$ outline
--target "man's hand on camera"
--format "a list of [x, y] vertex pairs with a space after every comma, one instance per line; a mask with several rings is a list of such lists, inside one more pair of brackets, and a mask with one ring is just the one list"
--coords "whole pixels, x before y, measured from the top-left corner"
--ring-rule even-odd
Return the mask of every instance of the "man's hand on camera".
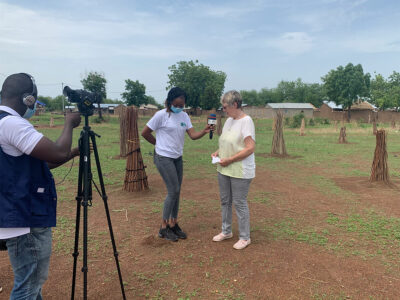
[[81, 117], [80, 113], [76, 112], [70, 112], [72, 113], [67, 113], [65, 117], [65, 122], [66, 124], [70, 124], [73, 128], [75, 128], [79, 126], [81, 121]]

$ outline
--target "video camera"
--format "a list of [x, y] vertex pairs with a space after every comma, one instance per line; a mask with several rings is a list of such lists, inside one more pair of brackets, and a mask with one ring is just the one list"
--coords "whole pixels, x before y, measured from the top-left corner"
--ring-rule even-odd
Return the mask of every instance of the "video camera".
[[94, 103], [101, 103], [102, 98], [99, 94], [86, 91], [87, 90], [74, 90], [67, 86], [65, 86], [63, 90], [63, 94], [67, 97], [68, 97], [69, 101], [73, 103], [77, 103], [78, 108], [79, 112], [83, 115], [89, 116], [93, 115], [94, 111]]

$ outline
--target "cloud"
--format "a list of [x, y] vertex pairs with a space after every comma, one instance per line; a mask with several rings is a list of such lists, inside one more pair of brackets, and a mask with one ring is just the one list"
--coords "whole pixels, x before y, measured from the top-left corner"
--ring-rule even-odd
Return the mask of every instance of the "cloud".
[[364, 9], [363, 5], [368, 1], [364, 0], [352, 1], [344, 0], [326, 0], [322, 2], [311, 1], [299, 6], [295, 11], [295, 13], [288, 14], [288, 19], [295, 23], [307, 26], [310, 31], [317, 32], [321, 32], [327, 30], [342, 28], [350, 26], [356, 22], [371, 15], [373, 12]]
[[371, 54], [375, 53], [379, 53], [400, 52], [400, 34], [396, 32], [371, 32], [367, 35], [365, 34], [355, 35], [350, 38], [346, 38], [340, 42], [341, 46], [346, 50], [358, 53], [367, 53]]
[[[181, 25], [173, 22], [163, 22], [156, 17], [141, 13], [133, 13], [130, 19], [122, 20], [115, 17], [96, 19], [77, 18], [55, 10], [51, 11], [30, 10], [14, 5], [0, 3], [1, 16], [0, 21], [0, 51], [22, 55], [26, 55], [50, 58], [72, 58], [77, 59], [97, 56], [109, 56], [116, 52], [121, 53], [117, 48], [136, 49], [133, 53], [155, 57], [159, 56], [158, 51], [149, 51], [148, 47], [153, 46], [155, 50], [159, 48], [164, 38], [180, 31]], [[160, 53], [161, 57], [165, 57], [166, 53]], [[173, 51], [175, 53], [185, 51]], [[21, 45], [25, 47], [16, 47]]]
[[286, 32], [280, 37], [276, 39], [272, 39], [267, 41], [267, 46], [275, 48], [280, 50], [287, 54], [295, 55], [304, 53], [310, 51], [313, 47], [313, 40], [307, 33], [303, 32]]

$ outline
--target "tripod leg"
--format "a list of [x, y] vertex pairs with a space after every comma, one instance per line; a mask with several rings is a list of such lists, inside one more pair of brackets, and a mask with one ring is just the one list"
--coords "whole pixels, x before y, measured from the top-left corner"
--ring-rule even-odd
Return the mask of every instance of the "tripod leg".
[[90, 133], [96, 164], [99, 180], [101, 188], [101, 196], [103, 200], [109, 229], [111, 239], [115, 261], [119, 278], [122, 295], [124, 300], [126, 299], [123, 282], [120, 267], [116, 245], [112, 227], [111, 219], [108, 206], [108, 198], [106, 194], [103, 178], [102, 174], [101, 167], [96, 144], [95, 135], [92, 130]]
[[73, 264], [73, 271], [72, 284], [71, 299], [73, 300], [75, 295], [76, 272], [77, 264], [77, 259], [79, 255], [78, 249], [79, 243], [79, 239], [80, 219], [80, 215], [82, 200], [83, 190], [82, 192], [82, 187], [83, 157], [83, 153], [81, 150], [81, 138], [78, 143], [81, 155], [80, 156], [79, 164], [78, 183], [78, 188], [76, 200], [77, 201], [76, 214], [75, 237], [74, 247], [74, 251], [72, 255], [74, 257]]
[[88, 254], [88, 212], [89, 200], [91, 203], [92, 197], [91, 188], [92, 178], [91, 167], [90, 152], [90, 148], [89, 135], [90, 127], [85, 126], [83, 132], [84, 132], [82, 141], [83, 155], [83, 199], [82, 203], [83, 209], [83, 267], [82, 267], [84, 286], [83, 295], [83, 299], [86, 300], [87, 298], [87, 280], [88, 266], [87, 262]]

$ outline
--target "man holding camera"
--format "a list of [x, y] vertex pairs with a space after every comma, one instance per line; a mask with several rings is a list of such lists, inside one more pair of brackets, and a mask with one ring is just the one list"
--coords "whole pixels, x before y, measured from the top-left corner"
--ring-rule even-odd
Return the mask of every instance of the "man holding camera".
[[42, 286], [47, 278], [51, 252], [52, 238], [51, 227], [56, 226], [56, 214], [57, 196], [53, 177], [49, 169], [56, 167], [66, 162], [80, 153], [77, 148], [71, 149], [73, 128], [79, 126], [81, 118], [79, 113], [71, 113], [66, 115], [64, 128], [59, 138], [54, 142], [45, 137], [34, 128], [27, 120], [35, 112], [37, 97], [37, 89], [33, 77], [25, 73], [19, 73], [8, 76], [4, 81], [1, 92], [0, 117], [0, 249], [7, 250], [14, 273], [14, 285], [10, 299], [42, 299], [41, 294]]

